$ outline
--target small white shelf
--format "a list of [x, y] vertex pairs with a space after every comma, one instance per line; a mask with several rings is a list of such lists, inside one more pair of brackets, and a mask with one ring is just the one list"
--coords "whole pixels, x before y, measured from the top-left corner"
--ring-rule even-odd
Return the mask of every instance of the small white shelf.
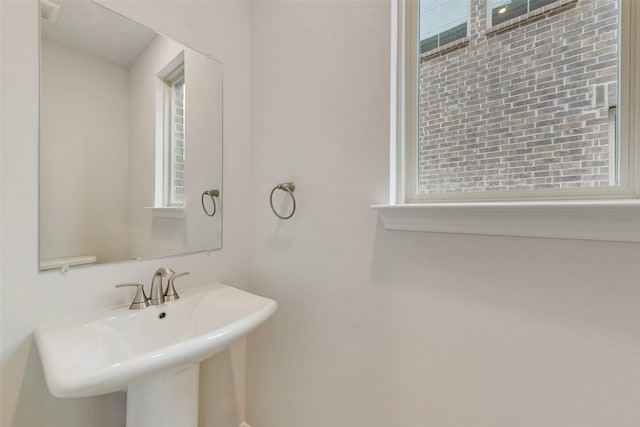
[[633, 242], [640, 242], [640, 200], [570, 201], [492, 202], [445, 203], [389, 205], [372, 205], [371, 208], [377, 211], [386, 229], [392, 230], [453, 233], [576, 239]]
[[93, 264], [97, 263], [97, 257], [94, 255], [83, 255], [85, 256], [80, 256], [61, 258], [44, 260], [40, 261], [40, 271], [49, 270], [60, 268], [68, 270], [69, 267], [87, 264]]
[[186, 209], [183, 207], [145, 207], [146, 210], [151, 210], [153, 217], [170, 218], [175, 218], [177, 219], [184, 218]]

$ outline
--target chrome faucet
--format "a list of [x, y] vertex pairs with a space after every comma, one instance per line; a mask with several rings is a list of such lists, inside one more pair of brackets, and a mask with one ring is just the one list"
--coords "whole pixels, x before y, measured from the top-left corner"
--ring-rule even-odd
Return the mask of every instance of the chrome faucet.
[[[129, 308], [132, 310], [142, 309], [152, 305], [157, 305], [162, 304], [166, 301], [174, 301], [181, 298], [176, 290], [173, 282], [177, 278], [190, 274], [189, 272], [185, 272], [177, 274], [172, 270], [168, 268], [160, 268], [155, 271], [152, 279], [150, 292], [150, 296], [148, 299], [144, 291], [144, 285], [135, 283], [128, 283], [116, 285], [117, 288], [128, 286], [135, 286], [137, 290], [135, 297]], [[163, 289], [162, 279], [167, 277], [167, 286]], [[155, 281], [159, 278], [159, 282]]]
[[174, 286], [174, 279], [190, 274], [189, 272], [182, 272], [184, 273], [174, 274], [168, 278], [168, 281], [166, 289], [164, 293], [164, 297], [165, 301], [174, 301], [180, 298], [180, 297]]
[[[156, 270], [153, 276], [151, 284], [150, 292], [149, 301], [151, 305], [156, 305], [164, 303], [165, 299], [162, 281], [163, 278], [167, 278], [176, 275], [174, 271], [168, 268], [163, 267]], [[159, 278], [159, 282], [156, 287], [156, 279]]]
[[133, 300], [129, 308], [131, 310], [136, 310], [145, 308], [150, 305], [149, 300], [146, 295], [144, 291], [144, 285], [135, 283], [126, 283], [122, 284], [116, 285], [116, 288], [126, 287], [129, 286], [133, 286], [137, 288], [137, 291]]

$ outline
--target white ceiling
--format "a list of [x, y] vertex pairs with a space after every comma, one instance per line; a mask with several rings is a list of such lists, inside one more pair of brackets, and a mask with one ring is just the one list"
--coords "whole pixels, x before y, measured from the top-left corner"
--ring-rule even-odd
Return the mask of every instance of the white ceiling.
[[63, 45], [69, 48], [119, 65], [128, 68], [155, 37], [156, 33], [148, 28], [141, 25], [96, 4], [80, 0], [53, 0], [61, 7], [59, 17], [54, 24], [41, 20], [42, 38], [49, 41]]

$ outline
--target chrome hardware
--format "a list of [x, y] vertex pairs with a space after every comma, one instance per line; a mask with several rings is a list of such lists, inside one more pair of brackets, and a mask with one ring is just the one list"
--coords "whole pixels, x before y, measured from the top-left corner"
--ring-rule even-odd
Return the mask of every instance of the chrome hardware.
[[166, 290], [164, 294], [165, 301], [171, 301], [179, 299], [179, 295], [175, 289], [174, 284], [174, 279], [190, 274], [189, 272], [184, 272], [182, 273], [175, 274], [169, 277], [167, 286]]
[[115, 286], [117, 288], [133, 286], [137, 287], [137, 291], [133, 300], [129, 307], [130, 310], [134, 310], [146, 308], [150, 305], [149, 300], [146, 295], [144, 291], [144, 285], [140, 284], [132, 283], [126, 283], [124, 284], [119, 284]]
[[[294, 195], [295, 187], [295, 182], [284, 182], [286, 183], [281, 183], [275, 186], [272, 190], [270, 194], [270, 205], [273, 212], [278, 218], [285, 220], [290, 219], [294, 214], [296, 210], [296, 200]], [[273, 195], [276, 190], [281, 190], [287, 192], [292, 199], [293, 207], [289, 215], [285, 216], [278, 213], [274, 207], [273, 202]]]
[[[156, 305], [164, 303], [165, 300], [162, 282], [162, 279], [175, 275], [174, 271], [168, 268], [160, 268], [155, 271], [152, 279], [150, 292], [149, 301], [151, 305]], [[161, 279], [159, 283], [156, 287], [156, 278]]]
[[[218, 197], [220, 193], [219, 190], [215, 189], [211, 189], [203, 192], [201, 197], [201, 201], [202, 207], [207, 216], [213, 217], [215, 214], [217, 210], [216, 202], [215, 197]], [[211, 213], [209, 212], [205, 206], [205, 196], [209, 196], [210, 197], [213, 204], [213, 209]]]

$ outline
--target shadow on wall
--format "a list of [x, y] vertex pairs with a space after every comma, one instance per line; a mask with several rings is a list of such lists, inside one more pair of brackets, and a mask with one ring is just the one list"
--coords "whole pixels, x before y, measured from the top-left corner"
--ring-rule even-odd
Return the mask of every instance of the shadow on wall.
[[[15, 359], [21, 354], [27, 353], [26, 365], [11, 427], [124, 427], [126, 423], [126, 392], [122, 391], [101, 396], [82, 398], [56, 398], [48, 391], [37, 346], [30, 340], [24, 344], [23, 351], [16, 352]], [[243, 398], [244, 377], [240, 373], [242, 367], [233, 365], [232, 350], [229, 348], [201, 364], [200, 424], [227, 427], [237, 427], [243, 420], [244, 405], [242, 404]], [[18, 364], [19, 360], [12, 360], [8, 365]], [[203, 400], [203, 396], [208, 396], [208, 400]], [[235, 389], [234, 393], [228, 392]]]
[[552, 321], [584, 327], [588, 325], [621, 334], [637, 335], [637, 328], [632, 327], [636, 303], [640, 298], [640, 291], [628, 269], [622, 272], [619, 265], [635, 265], [640, 249], [637, 243], [459, 234], [386, 231], [378, 218], [370, 276], [371, 288], [380, 291], [402, 287], [404, 292], [390, 294], [404, 304], [407, 294], [419, 299], [447, 301], [453, 305], [468, 304], [488, 312], [499, 312], [531, 321]]
[[34, 342], [30, 340], [23, 345], [29, 347], [21, 390], [19, 394], [12, 427], [58, 427], [65, 426], [120, 427], [126, 426], [126, 394], [121, 392], [90, 398], [81, 398], [75, 399], [57, 398], [51, 395], [47, 387], [39, 355]]
[[[275, 221], [275, 228], [273, 232], [268, 238], [266, 242], [266, 247], [274, 251], [282, 252], [290, 250], [293, 244], [293, 240], [290, 227], [283, 230], [283, 226], [287, 222], [295, 221], [293, 214], [295, 214], [292, 196], [288, 196], [286, 191], [272, 191], [270, 197], [270, 202], [271, 206], [269, 212], [273, 221]], [[276, 215], [283, 216], [288, 219], [280, 218]], [[289, 218], [287, 218], [288, 215], [293, 215]]]
[[[244, 358], [234, 354], [244, 352], [244, 344], [240, 342], [235, 344], [202, 363], [200, 367], [200, 390], [199, 413], [199, 425], [208, 426], [237, 427], [244, 421]], [[230, 394], [230, 390], [235, 391]], [[233, 363], [235, 359], [237, 364]]]

